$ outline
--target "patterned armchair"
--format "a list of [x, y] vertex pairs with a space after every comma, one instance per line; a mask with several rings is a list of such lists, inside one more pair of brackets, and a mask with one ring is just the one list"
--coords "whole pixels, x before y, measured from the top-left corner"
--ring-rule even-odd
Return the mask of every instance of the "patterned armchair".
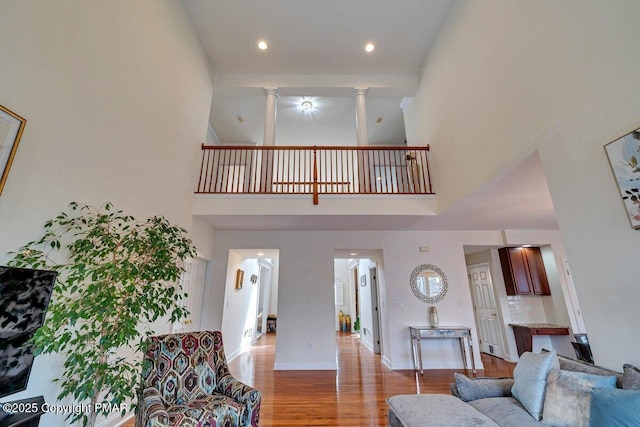
[[226, 361], [221, 333], [205, 331], [150, 337], [150, 346], [143, 360], [142, 386], [140, 391], [136, 427], [211, 427], [258, 426], [261, 397], [260, 392], [236, 380], [229, 372]]

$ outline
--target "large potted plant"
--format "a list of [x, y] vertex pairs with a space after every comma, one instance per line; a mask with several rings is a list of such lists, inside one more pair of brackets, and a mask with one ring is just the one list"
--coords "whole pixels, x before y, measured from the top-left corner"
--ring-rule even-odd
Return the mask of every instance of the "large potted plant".
[[188, 313], [181, 301], [186, 297], [179, 285], [184, 259], [195, 256], [195, 249], [184, 229], [170, 224], [164, 217], [156, 216], [141, 221], [114, 209], [109, 202], [98, 208], [71, 203], [71, 208], [45, 223], [42, 237], [23, 246], [8, 264], [15, 266], [55, 270], [59, 273], [45, 322], [34, 336], [35, 354], [60, 353], [64, 358], [64, 370], [56, 380], [61, 390], [58, 399], [72, 397], [76, 403], [91, 410], [68, 414], [71, 422], [94, 427], [98, 413], [107, 414], [117, 407], [124, 415], [127, 403], [134, 399], [140, 376], [140, 362], [135, 358], [122, 356], [126, 348], [142, 352], [148, 336], [153, 334], [150, 323], [166, 317], [173, 322], [182, 318]]

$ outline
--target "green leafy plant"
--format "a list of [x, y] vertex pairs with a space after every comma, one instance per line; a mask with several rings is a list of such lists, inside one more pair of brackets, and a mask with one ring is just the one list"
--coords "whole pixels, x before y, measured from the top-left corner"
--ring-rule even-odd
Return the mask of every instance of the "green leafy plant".
[[167, 317], [174, 323], [188, 314], [182, 302], [186, 297], [178, 283], [183, 271], [183, 260], [195, 256], [195, 250], [184, 229], [170, 224], [164, 217], [155, 216], [141, 222], [114, 209], [110, 202], [99, 208], [74, 203], [69, 204], [71, 209], [44, 223], [44, 236], [21, 247], [9, 264], [14, 266], [54, 270], [59, 273], [44, 325], [34, 335], [35, 354], [60, 353], [65, 357], [63, 373], [56, 381], [61, 387], [59, 400], [71, 395], [77, 403], [89, 404], [89, 408], [104, 407], [86, 413], [70, 414], [71, 422], [94, 427], [98, 413], [106, 414], [114, 407], [122, 407], [134, 399], [140, 376], [140, 361], [120, 355], [127, 348], [143, 352], [147, 336], [154, 334], [149, 323]]

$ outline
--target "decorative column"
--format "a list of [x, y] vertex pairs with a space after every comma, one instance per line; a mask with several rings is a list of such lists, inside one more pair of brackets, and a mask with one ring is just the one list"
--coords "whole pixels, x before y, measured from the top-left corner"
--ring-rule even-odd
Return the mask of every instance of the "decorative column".
[[263, 141], [263, 146], [275, 146], [275, 135], [276, 113], [276, 103], [278, 92], [276, 88], [265, 88], [266, 100], [265, 121]]
[[[368, 147], [368, 142], [366, 100], [367, 88], [355, 88], [356, 108], [357, 147]], [[357, 156], [358, 184], [357, 193], [367, 193], [372, 191], [372, 179], [370, 175], [369, 158], [368, 153], [363, 150], [358, 150]]]
[[[263, 143], [263, 147], [275, 147], [276, 108], [276, 104], [278, 93], [276, 88], [265, 88], [266, 99], [265, 120]], [[260, 188], [262, 192], [271, 193], [273, 190], [274, 150], [263, 150], [261, 161], [261, 172], [260, 170], [261, 183]]]
[[357, 139], [357, 146], [368, 146], [367, 118], [366, 109], [366, 102], [365, 100], [367, 92], [367, 88], [363, 89], [355, 89], [356, 105], [356, 117]]

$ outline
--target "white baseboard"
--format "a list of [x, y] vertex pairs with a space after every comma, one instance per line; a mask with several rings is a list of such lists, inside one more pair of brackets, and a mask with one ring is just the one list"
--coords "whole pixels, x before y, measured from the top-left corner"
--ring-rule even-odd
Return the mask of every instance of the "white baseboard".
[[391, 360], [389, 358], [385, 356], [383, 357], [382, 358], [382, 363], [387, 367], [390, 369], [393, 369], [392, 366]]

